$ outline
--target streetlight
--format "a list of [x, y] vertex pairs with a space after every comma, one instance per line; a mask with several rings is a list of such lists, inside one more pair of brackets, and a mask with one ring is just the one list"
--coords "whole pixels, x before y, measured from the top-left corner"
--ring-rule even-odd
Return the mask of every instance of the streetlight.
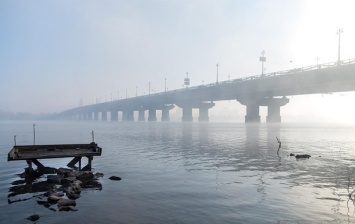
[[167, 90], [166, 85], [166, 81], [167, 79], [165, 77], [165, 93]]
[[264, 73], [264, 63], [266, 60], [265, 53], [264, 49], [261, 53], [261, 58], [260, 56], [259, 61], [263, 62], [262, 63], [262, 76]]
[[138, 87], [136, 85], [136, 98], [137, 96], [137, 91]]
[[127, 98], [127, 87], [126, 89], [126, 100]]
[[186, 78], [184, 80], [184, 85], [186, 85], [186, 89], [188, 89], [188, 87], [190, 84], [190, 79], [188, 77], [188, 71], [186, 74]]
[[338, 65], [340, 65], [340, 36], [343, 31], [342, 29], [338, 29], [337, 33], [338, 35]]
[[216, 64], [217, 70], [217, 77], [216, 84], [218, 84], [218, 68], [219, 64], [218, 63]]
[[150, 94], [150, 81], [149, 83], [149, 96]]

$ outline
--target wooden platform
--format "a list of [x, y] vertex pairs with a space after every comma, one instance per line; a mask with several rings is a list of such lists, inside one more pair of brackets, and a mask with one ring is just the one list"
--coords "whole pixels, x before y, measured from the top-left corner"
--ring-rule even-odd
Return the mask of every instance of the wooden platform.
[[[98, 146], [95, 142], [88, 144], [68, 144], [46, 145], [16, 145], [12, 148], [8, 154], [8, 161], [25, 160], [28, 164], [31, 171], [33, 162], [40, 170], [45, 168], [37, 159], [48, 159], [59, 158], [74, 157], [71, 162], [68, 163], [68, 166], [73, 166], [77, 163], [79, 163], [79, 170], [91, 170], [91, 161], [93, 158], [93, 156], [101, 156], [102, 152], [102, 148]], [[81, 157], [88, 157], [88, 165], [81, 169]]]
[[91, 143], [89, 144], [75, 144], [41, 145], [22, 145], [14, 146], [12, 150], [8, 154], [8, 161], [19, 160], [39, 159], [54, 158], [74, 157], [79, 156], [101, 156], [102, 148], [98, 147], [96, 143]]

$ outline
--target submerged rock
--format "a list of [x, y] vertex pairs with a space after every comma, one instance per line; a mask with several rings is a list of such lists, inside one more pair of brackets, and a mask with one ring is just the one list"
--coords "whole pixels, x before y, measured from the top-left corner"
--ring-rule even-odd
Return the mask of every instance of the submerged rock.
[[39, 172], [43, 174], [52, 174], [57, 172], [57, 169], [52, 167], [40, 167], [39, 169], [38, 167], [38, 172]]
[[296, 159], [303, 158], [309, 158], [312, 156], [305, 154], [299, 154], [301, 155], [296, 155]]
[[59, 211], [78, 211], [78, 209], [73, 206], [63, 206], [59, 208]]
[[63, 175], [61, 176], [67, 177], [70, 172], [71, 174], [72, 170], [71, 169], [65, 168], [60, 168], [58, 169], [57, 170], [57, 174], [59, 175]]
[[32, 221], [36, 221], [41, 217], [37, 214], [33, 214], [35, 215], [32, 215], [25, 219]]
[[71, 199], [60, 199], [58, 202], [58, 207], [69, 206], [76, 206], [76, 201]]
[[101, 173], [98, 172], [94, 174], [94, 176], [96, 179], [100, 177], [103, 177], [104, 175], [105, 174]]
[[47, 178], [47, 182], [50, 183], [54, 183], [58, 184], [62, 181], [61, 180], [60, 176], [56, 175], [48, 175]]
[[117, 181], [121, 180], [121, 178], [116, 176], [112, 176], [108, 178], [111, 180], [113, 180]]
[[62, 198], [55, 195], [50, 195], [48, 198], [48, 202], [51, 203], [56, 203], [60, 200], [62, 199]]

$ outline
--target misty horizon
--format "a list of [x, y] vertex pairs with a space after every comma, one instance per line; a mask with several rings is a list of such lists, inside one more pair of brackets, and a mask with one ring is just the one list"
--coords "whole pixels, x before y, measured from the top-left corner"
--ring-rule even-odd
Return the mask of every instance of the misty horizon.
[[[3, 94], [0, 98], [0, 110], [15, 113], [19, 112], [35, 114], [45, 113], [53, 114], [83, 105], [125, 98], [126, 94], [131, 96], [148, 94], [148, 87], [155, 92], [164, 92], [165, 79], [168, 90], [181, 89], [187, 72], [193, 86], [216, 82], [216, 64], [219, 64], [219, 80], [223, 81], [261, 74], [261, 64], [259, 60], [262, 51], [266, 51], [265, 73], [291, 69], [321, 63], [337, 61], [338, 53], [338, 30], [342, 28], [341, 41], [341, 60], [355, 58], [355, 46], [351, 41], [355, 36], [352, 24], [355, 18], [351, 10], [354, 5], [353, 1], [297, 1], [287, 2], [275, 0], [246, 2], [240, 1], [191, 1], [148, 2], [138, 1], [78, 2], [64, 1], [59, 4], [51, 2], [34, 1], [0, 2], [0, 26], [3, 38], [0, 54], [1, 89]], [[304, 122], [312, 120], [355, 123], [353, 116], [355, 109], [347, 103], [355, 99], [354, 92], [297, 96], [289, 96], [290, 102], [282, 108], [281, 114], [283, 122]], [[216, 102], [216, 106], [210, 110], [210, 121], [224, 120], [230, 118], [238, 120], [245, 116], [245, 109], [237, 101]], [[229, 116], [223, 113], [230, 110]], [[260, 114], [264, 113], [261, 107]]]

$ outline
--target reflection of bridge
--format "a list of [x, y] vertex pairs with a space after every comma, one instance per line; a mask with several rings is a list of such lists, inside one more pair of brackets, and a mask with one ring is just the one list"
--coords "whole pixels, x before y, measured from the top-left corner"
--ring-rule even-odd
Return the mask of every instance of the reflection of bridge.
[[285, 105], [290, 101], [285, 96], [295, 95], [351, 91], [355, 91], [355, 59], [331, 63], [323, 64], [261, 75], [227, 81], [206, 85], [198, 86], [186, 89], [176, 90], [142, 96], [74, 108], [63, 112], [58, 115], [62, 118], [69, 117], [76, 119], [82, 119], [86, 120], [90, 119], [99, 120], [99, 113], [101, 113], [101, 120], [107, 120], [107, 113], [110, 112], [111, 116], [111, 120], [118, 120], [118, 113], [122, 111], [122, 120], [126, 121], [130, 121], [134, 120], [134, 111], [138, 111], [138, 121], [145, 121], [145, 111], [148, 110], [148, 121], [157, 121], [156, 110], [162, 110], [162, 121], [169, 121], [169, 110], [177, 106], [183, 109], [182, 121], [193, 121], [192, 108], [199, 108], [199, 121], [208, 121], [208, 110], [215, 105], [212, 101], [231, 100], [236, 100], [247, 107], [246, 110], [245, 122], [260, 122], [259, 109], [260, 106], [268, 106], [268, 111], [267, 122], [281, 122], [280, 107]]

